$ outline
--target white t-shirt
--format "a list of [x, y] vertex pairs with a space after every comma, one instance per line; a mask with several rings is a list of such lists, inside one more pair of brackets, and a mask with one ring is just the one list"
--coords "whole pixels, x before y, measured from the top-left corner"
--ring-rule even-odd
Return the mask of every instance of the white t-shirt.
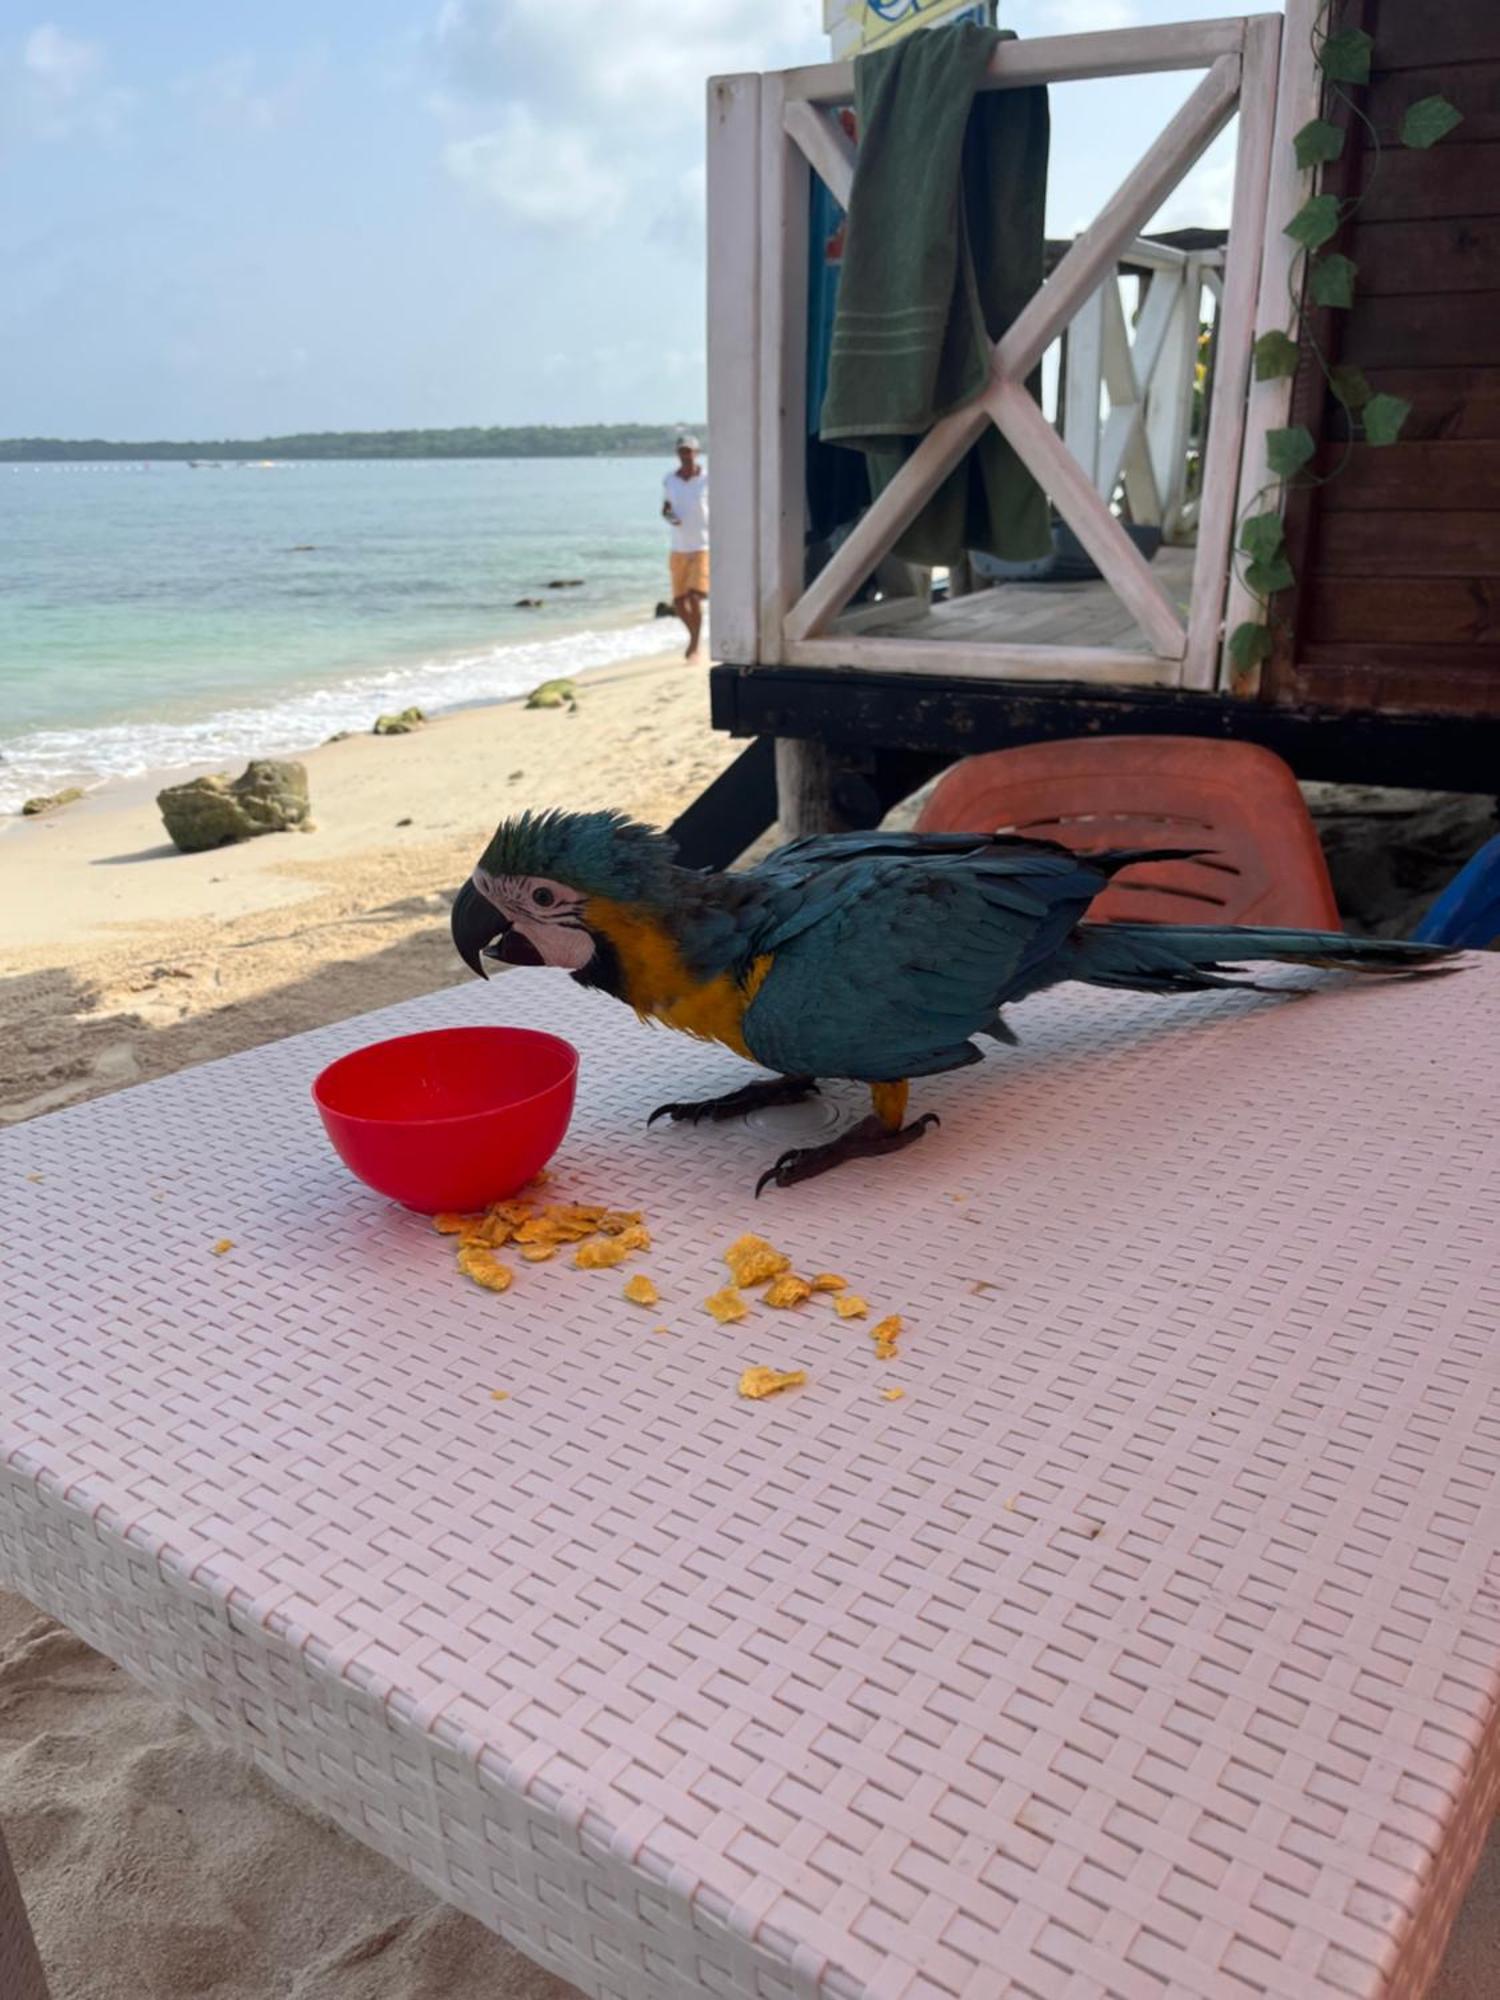
[[709, 510], [707, 469], [700, 464], [698, 473], [690, 480], [674, 469], [663, 479], [663, 495], [678, 521], [671, 528], [671, 548], [674, 553], [693, 553], [705, 550], [709, 547]]

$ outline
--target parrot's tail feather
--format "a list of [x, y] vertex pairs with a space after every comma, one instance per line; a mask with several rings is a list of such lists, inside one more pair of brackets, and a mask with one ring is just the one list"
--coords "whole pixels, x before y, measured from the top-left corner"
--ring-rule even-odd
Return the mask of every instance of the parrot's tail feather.
[[1375, 975], [1399, 976], [1455, 970], [1456, 952], [1440, 947], [1395, 940], [1357, 938], [1339, 933], [1253, 927], [1212, 927], [1084, 922], [1070, 938], [1069, 977], [1097, 985], [1138, 991], [1186, 993], [1227, 987], [1284, 993], [1289, 989], [1262, 986], [1237, 974], [1246, 963], [1261, 961]]

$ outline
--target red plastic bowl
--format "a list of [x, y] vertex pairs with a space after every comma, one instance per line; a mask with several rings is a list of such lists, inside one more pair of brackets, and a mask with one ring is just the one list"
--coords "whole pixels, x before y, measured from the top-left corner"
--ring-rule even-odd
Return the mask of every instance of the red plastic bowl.
[[358, 1050], [334, 1062], [315, 1079], [312, 1092], [328, 1136], [346, 1167], [374, 1190], [420, 1212], [473, 1211], [514, 1194], [551, 1159], [566, 1132], [574, 1102], [579, 1056], [571, 1045], [550, 1033], [498, 1026], [448, 1029], [394, 1038]]

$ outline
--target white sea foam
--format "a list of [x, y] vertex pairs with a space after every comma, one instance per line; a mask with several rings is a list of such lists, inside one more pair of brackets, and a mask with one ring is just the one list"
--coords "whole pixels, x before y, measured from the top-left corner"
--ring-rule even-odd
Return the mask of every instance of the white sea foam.
[[160, 769], [197, 765], [206, 770], [237, 768], [250, 757], [294, 754], [312, 747], [339, 730], [369, 730], [377, 713], [416, 705], [431, 713], [514, 697], [545, 679], [657, 653], [674, 646], [677, 625], [656, 621], [620, 627], [590, 629], [541, 641], [510, 644], [444, 659], [431, 659], [345, 677], [325, 687], [292, 691], [272, 699], [186, 719], [133, 721], [70, 729], [35, 729], [5, 741], [0, 766], [0, 812], [15, 812], [26, 798], [73, 784], [90, 785]]

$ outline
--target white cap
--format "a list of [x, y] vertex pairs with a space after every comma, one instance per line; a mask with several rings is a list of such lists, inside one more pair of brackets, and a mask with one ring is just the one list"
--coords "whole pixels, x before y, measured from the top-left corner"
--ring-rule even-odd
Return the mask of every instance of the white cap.
[[700, 440], [694, 435], [687, 432], [678, 433], [676, 443], [677, 449], [688, 449], [696, 451], [700, 448]]

